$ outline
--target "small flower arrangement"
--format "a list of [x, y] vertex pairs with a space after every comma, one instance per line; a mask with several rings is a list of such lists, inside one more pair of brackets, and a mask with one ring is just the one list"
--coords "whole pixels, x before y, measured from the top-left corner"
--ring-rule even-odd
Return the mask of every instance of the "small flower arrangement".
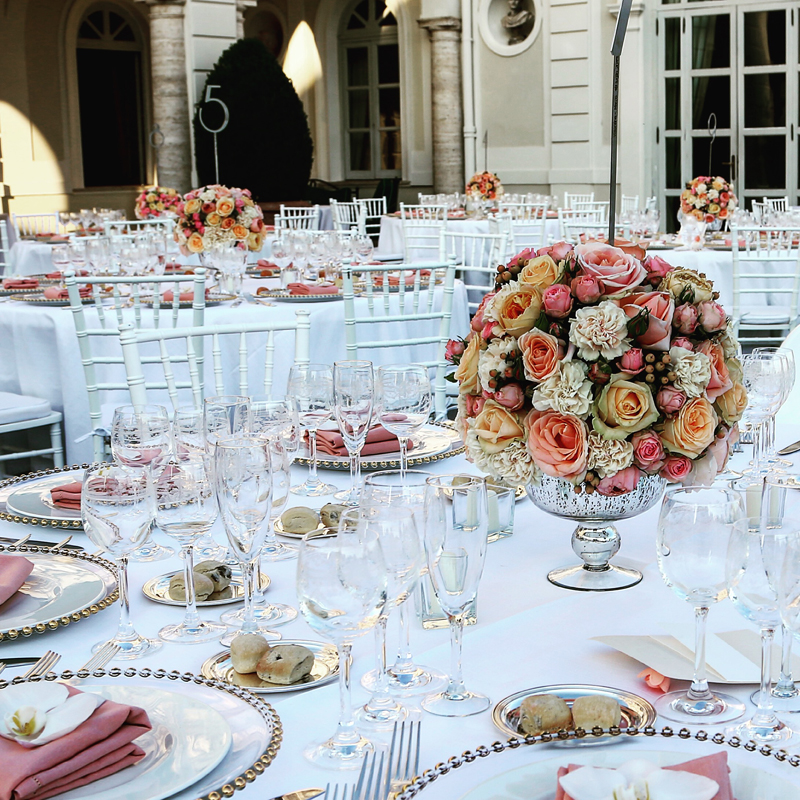
[[562, 242], [535, 251], [526, 249], [498, 269], [495, 291], [486, 295], [473, 318], [468, 338], [449, 341], [445, 357], [457, 367], [450, 379], [459, 382], [457, 425], [465, 442], [468, 457], [483, 471], [516, 486], [536, 482], [542, 474], [571, 481], [578, 491], [613, 496], [633, 491], [642, 475], [659, 475], [674, 482], [708, 483], [724, 468], [747, 402], [737, 348], [728, 319], [711, 282], [695, 271], [674, 267], [657, 256], [648, 256], [637, 246], [622, 248], [595, 242], [575, 246]]
[[136, 218], [141, 220], [169, 216], [174, 216], [181, 201], [181, 197], [177, 190], [156, 185], [144, 189], [138, 196], [136, 200], [135, 213]]
[[183, 197], [177, 208], [176, 239], [181, 247], [190, 253], [200, 253], [216, 246], [231, 244], [254, 251], [259, 251], [263, 245], [264, 232], [263, 211], [253, 200], [249, 190], [215, 185], [209, 185], [191, 191]]
[[681, 212], [686, 215], [694, 216], [697, 220], [708, 223], [713, 223], [716, 219], [725, 220], [739, 204], [733, 189], [733, 184], [720, 177], [698, 176], [690, 182], [680, 196]]
[[484, 172], [473, 175], [466, 185], [466, 194], [473, 199], [490, 200], [498, 200], [504, 193], [504, 188], [498, 176], [491, 172], [485, 171]]

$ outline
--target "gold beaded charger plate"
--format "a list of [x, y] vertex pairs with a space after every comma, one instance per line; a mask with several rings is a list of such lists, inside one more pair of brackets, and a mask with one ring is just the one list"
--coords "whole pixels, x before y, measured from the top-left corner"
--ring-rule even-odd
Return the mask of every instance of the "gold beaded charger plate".
[[55, 525], [72, 529], [82, 529], [81, 514], [79, 509], [60, 508], [54, 505], [50, 493], [52, 489], [65, 484], [82, 481], [85, 470], [83, 467], [74, 467], [54, 474], [49, 471], [42, 473], [34, 473], [30, 476], [22, 476], [30, 479], [21, 481], [15, 488], [11, 488], [5, 499], [6, 515], [28, 521], [28, 523], [43, 526]]
[[301, 645], [312, 651], [315, 658], [311, 673], [301, 681], [287, 685], [274, 683], [260, 679], [257, 674], [240, 674], [233, 669], [229, 650], [220, 653], [206, 660], [201, 669], [201, 674], [206, 678], [220, 680], [249, 690], [257, 694], [284, 693], [314, 688], [337, 679], [339, 672], [338, 648], [330, 644], [307, 640], [281, 640], [275, 644], [284, 645]]
[[[217, 306], [222, 303], [235, 300], [237, 296], [227, 293], [219, 293], [209, 292], [206, 298], [205, 307]], [[180, 300], [178, 306], [182, 309], [189, 309], [193, 308], [193, 300]], [[172, 309], [174, 305], [172, 301], [161, 300], [160, 309]], [[154, 306], [152, 298], [143, 298], [139, 302], [144, 306]], [[167, 277], [164, 282], [169, 284], [169, 280]]]
[[[17, 296], [14, 299], [33, 304], [37, 304], [53, 306], [69, 306], [70, 302], [69, 298], [48, 298], [44, 297], [43, 293], [31, 293]], [[93, 295], [80, 298], [83, 305], [90, 305], [95, 303], [95, 297]], [[102, 292], [99, 298], [104, 299], [113, 297], [113, 293], [109, 292]]]
[[18, 592], [0, 606], [0, 642], [53, 630], [88, 617], [110, 606], [118, 597], [116, 570], [113, 564], [103, 559], [80, 550], [53, 549], [26, 545], [6, 547], [0, 545], [0, 554], [23, 556], [33, 563], [34, 569]]
[[313, 303], [339, 301], [343, 299], [341, 292], [334, 294], [310, 295], [291, 295], [288, 290], [278, 289], [268, 291], [261, 291], [257, 293], [256, 297], [286, 302], [304, 303], [309, 302]]
[[[185, 607], [185, 601], [173, 599], [169, 594], [169, 585], [172, 578], [177, 574], [182, 575], [182, 570], [161, 575], [146, 581], [142, 588], [143, 594], [149, 599], [162, 604]], [[208, 599], [196, 602], [197, 607], [220, 606], [244, 601], [244, 590], [241, 570], [237, 568], [232, 568], [232, 577], [230, 587], [230, 597], [223, 597], [212, 600]], [[271, 580], [268, 575], [260, 573], [260, 589], [265, 590], [270, 586]]]
[[[622, 720], [620, 725], [621, 729], [632, 728], [645, 728], [653, 725], [657, 716], [655, 709], [647, 700], [627, 691], [608, 687], [587, 685], [553, 685], [527, 689], [508, 696], [496, 704], [492, 711], [492, 721], [501, 732], [508, 736], [525, 736], [524, 732], [519, 728], [519, 711], [522, 701], [527, 697], [542, 695], [553, 695], [562, 698], [570, 708], [575, 700], [580, 697], [599, 696], [614, 699], [620, 706]], [[595, 736], [564, 740], [556, 742], [565, 746], [581, 746], [607, 744], [613, 739], [609, 736]]]
[[[203, 776], [197, 775], [183, 790], [173, 789], [169, 792], [158, 787], [157, 793], [122, 793], [129, 788], [125, 782], [132, 768], [125, 769], [116, 776], [119, 783], [113, 793], [107, 794], [108, 800], [155, 800], [168, 795], [176, 800], [218, 800], [222, 797], [230, 797], [257, 779], [273, 761], [281, 745], [283, 733], [281, 720], [271, 705], [247, 690], [190, 673], [149, 668], [135, 669], [108, 668], [95, 671], [90, 675], [85, 671], [77, 673], [64, 672], [57, 678], [87, 691], [120, 687], [142, 691], [143, 699], [139, 705], [149, 712], [156, 704], [147, 701], [147, 692], [151, 690], [178, 695], [207, 706], [222, 717], [230, 729], [231, 738], [229, 746], [215, 766]], [[89, 784], [61, 797], [71, 800], [100, 800], [100, 796], [91, 793], [97, 784]], [[192, 725], [186, 724], [177, 729], [174, 722], [167, 720], [165, 725], [174, 737], [183, 737]], [[0, 691], [9, 684], [0, 677]], [[194, 731], [194, 735], [202, 735], [202, 731]]]
[[[280, 516], [273, 524], [274, 529], [277, 534], [290, 539], [302, 540], [306, 534], [294, 532], [286, 531], [283, 526]], [[337, 534], [337, 528], [333, 527], [327, 527], [320, 521], [315, 529], [308, 533], [312, 533], [314, 538], [329, 538]]]

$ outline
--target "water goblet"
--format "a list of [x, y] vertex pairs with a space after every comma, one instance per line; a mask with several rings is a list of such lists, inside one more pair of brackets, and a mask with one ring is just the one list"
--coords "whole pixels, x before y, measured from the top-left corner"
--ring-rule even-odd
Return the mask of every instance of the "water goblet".
[[[751, 353], [756, 354], [768, 354], [780, 358], [786, 359], [785, 370], [782, 383], [782, 395], [779, 402], [778, 411], [788, 398], [794, 385], [796, 374], [796, 365], [793, 351], [789, 349], [783, 349], [776, 347], [755, 347]], [[777, 457], [775, 450], [775, 414], [771, 414], [767, 419], [765, 450], [765, 460], [772, 467], [778, 466], [789, 467], [794, 466], [792, 461]]]
[[335, 537], [321, 538], [307, 533], [301, 545], [297, 569], [297, 592], [301, 614], [314, 631], [335, 643], [339, 652], [340, 717], [335, 735], [320, 743], [313, 743], [305, 749], [304, 755], [315, 764], [336, 769], [358, 769], [365, 754], [374, 749], [372, 744], [357, 732], [352, 706], [350, 682], [351, 652], [354, 639], [364, 634], [377, 623], [386, 601], [386, 569], [380, 544], [374, 531], [360, 524], [353, 526], [345, 520]]
[[354, 249], [360, 264], [366, 264], [372, 259], [374, 251], [374, 245], [370, 236], [364, 234], [355, 237], [354, 244]]
[[205, 445], [207, 452], [213, 454], [215, 445], [223, 439], [244, 434], [247, 430], [250, 402], [250, 397], [226, 395], [208, 397], [204, 399], [204, 410], [203, 423], [205, 439]]
[[101, 273], [107, 268], [109, 259], [108, 240], [104, 237], [97, 237], [88, 241], [86, 245], [86, 257], [90, 267], [91, 274], [96, 275]]
[[705, 653], [706, 623], [710, 605], [727, 598], [726, 556], [734, 526], [745, 515], [740, 497], [732, 490], [689, 486], [668, 490], [664, 497], [658, 524], [657, 543], [658, 564], [664, 581], [676, 594], [694, 607], [696, 626], [694, 678], [688, 691], [668, 692], [656, 702], [657, 713], [667, 719], [689, 724], [726, 722], [742, 717], [746, 707], [736, 697], [712, 692], [707, 683]]
[[[120, 604], [119, 628], [111, 641], [120, 647], [115, 659], [136, 659], [161, 647], [161, 641], [146, 638], [137, 633], [131, 621], [130, 612], [127, 566], [130, 553], [148, 537], [155, 514], [155, 501], [152, 476], [148, 470], [131, 471], [119, 466], [105, 463], [90, 467], [85, 471], [81, 494], [81, 516], [85, 533], [92, 543], [110, 555], [117, 563]], [[93, 647], [94, 653], [107, 643], [102, 641]]]
[[785, 383], [788, 379], [788, 361], [774, 353], [748, 354], [742, 360], [743, 382], [748, 394], [748, 409], [754, 425], [754, 450], [750, 468], [746, 472], [755, 476], [763, 475], [767, 470], [765, 458], [768, 419], [775, 414], [779, 407], [784, 390]]
[[70, 260], [68, 246], [65, 244], [59, 244], [51, 246], [51, 261], [55, 270], [62, 273], [69, 268]]
[[81, 270], [84, 270], [86, 265], [86, 246], [84, 241], [76, 241], [69, 244], [68, 247], [69, 260], [71, 268], [75, 271], [76, 275], [80, 275]]
[[458, 717], [476, 714], [490, 707], [488, 696], [468, 690], [464, 683], [462, 671], [462, 642], [465, 612], [476, 597], [487, 551], [488, 507], [486, 484], [482, 478], [459, 476], [435, 476], [427, 480], [425, 507], [425, 545], [428, 567], [435, 594], [449, 621], [451, 636], [451, 672], [446, 690], [429, 696], [422, 701], [422, 708], [438, 716]]

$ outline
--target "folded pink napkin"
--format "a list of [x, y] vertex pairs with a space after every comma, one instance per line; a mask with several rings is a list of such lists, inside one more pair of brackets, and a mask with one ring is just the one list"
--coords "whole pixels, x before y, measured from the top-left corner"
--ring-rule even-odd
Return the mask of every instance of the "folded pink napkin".
[[[367, 435], [365, 443], [361, 451], [361, 456], [369, 456], [395, 452], [399, 452], [399, 443], [397, 437], [379, 424], [371, 428]], [[338, 430], [322, 430], [317, 431], [317, 447], [319, 452], [330, 455], [347, 456], [348, 454], [342, 435]], [[407, 447], [409, 451], [413, 448], [413, 444], [409, 439]]]
[[287, 287], [291, 295], [299, 296], [314, 295], [332, 295], [340, 293], [338, 287], [333, 284], [327, 283], [319, 284], [289, 283]]
[[[45, 275], [46, 278], [53, 280], [61, 280], [65, 274], [61, 271], [55, 271]], [[89, 271], [85, 270], [76, 270], [75, 273], [76, 276], [89, 276]]]
[[[43, 295], [47, 299], [60, 299], [65, 300], [69, 298], [68, 291], [66, 288], [61, 288], [53, 286], [45, 288]], [[87, 298], [92, 296], [92, 289], [89, 285], [79, 286], [79, 294], [81, 298]]]
[[[179, 302], [192, 302], [194, 298], [194, 289], [180, 292], [179, 297]], [[172, 303], [174, 298], [174, 292], [171, 290], [167, 290], [161, 295], [164, 302]], [[207, 299], [209, 291], [207, 288], [205, 292]]]
[[14, 595], [23, 585], [34, 568], [33, 563], [21, 556], [0, 554], [0, 606]]
[[[151, 729], [152, 725], [143, 709], [106, 700], [94, 712], [92, 716], [68, 734], [38, 747], [27, 748], [11, 740], [0, 738], [0, 800], [41, 800], [90, 783], [117, 772], [140, 761], [146, 752], [132, 741]], [[75, 687], [67, 687], [71, 696], [80, 693]]]
[[70, 483], [58, 486], [50, 490], [52, 502], [57, 507], [80, 510], [81, 504], [81, 500], [82, 482], [72, 482]]
[[[375, 284], [378, 286], [383, 286], [384, 279], [384, 274], [388, 276], [388, 284], [391, 286], [399, 286], [400, 282], [400, 278], [399, 274], [384, 273], [382, 274], [376, 274], [373, 279]], [[413, 271], [406, 274], [405, 283], [408, 286], [413, 286], [416, 272]], [[423, 269], [419, 271], [420, 279], [431, 276], [431, 270]]]
[[34, 278], [18, 278], [20, 279], [11, 278], [3, 281], [3, 289], [34, 289], [38, 288], [39, 284], [38, 280]]

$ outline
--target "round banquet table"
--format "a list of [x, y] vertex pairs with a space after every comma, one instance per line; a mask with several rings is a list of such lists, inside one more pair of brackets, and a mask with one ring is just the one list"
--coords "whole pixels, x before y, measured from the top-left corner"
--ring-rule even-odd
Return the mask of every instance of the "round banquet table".
[[[692, 628], [692, 610], [662, 582], [655, 560], [655, 529], [659, 508], [618, 524], [624, 542], [619, 560], [642, 567], [645, 579], [635, 588], [607, 593], [572, 592], [553, 586], [544, 578], [550, 569], [574, 561], [569, 542], [572, 524], [540, 513], [526, 497], [518, 502], [513, 536], [490, 545], [479, 593], [477, 625], [467, 627], [464, 638], [464, 670], [467, 686], [485, 692], [494, 703], [518, 690], [552, 684], [586, 683], [627, 689], [652, 701], [659, 695], [638, 677], [642, 664], [591, 638], [617, 634], [657, 634]], [[308, 787], [324, 787], [328, 781], [355, 781], [354, 772], [333, 773], [310, 765], [301, 754], [307, 743], [333, 733], [338, 715], [338, 686], [334, 682], [314, 689], [266, 697], [281, 717], [285, 736], [276, 760], [256, 782], [235, 796], [263, 800]], [[541, 745], [491, 755], [443, 776], [421, 793], [422, 799], [455, 800], [483, 781], [513, 767], [560, 756], [565, 763], [581, 761], [597, 749], [562, 750]], [[63, 654], [59, 669], [76, 669], [89, 658], [91, 645], [112, 635], [117, 621], [117, 606], [50, 634], [0, 645], [0, 657], [39, 655], [49, 648]], [[421, 771], [449, 758], [503, 739], [487, 711], [468, 718], [446, 719], [422, 713]], [[178, 557], [168, 561], [130, 566], [133, 619], [139, 632], [154, 637], [163, 625], [180, 620], [182, 609], [155, 604], [144, 597], [140, 588], [148, 578], [181, 568]], [[194, 646], [167, 644], [149, 657], [120, 666], [199, 672], [204, 661], [223, 649], [214, 643]], [[418, 623], [412, 625], [412, 645], [417, 662], [447, 672], [449, 665], [449, 643], [447, 630], [423, 630]], [[713, 744], [641, 737], [609, 746], [624, 749], [630, 758], [646, 757], [645, 750], [675, 751], [677, 762], [717, 750]], [[297, 605], [294, 587], [296, 560], [263, 566], [273, 580], [266, 597], [272, 601]], [[368, 698], [358, 679], [374, 665], [372, 632], [355, 641], [353, 672], [353, 703], [363, 704]], [[726, 748], [730, 760], [756, 767], [798, 781], [798, 770], [774, 760]], [[714, 606], [709, 618], [709, 633], [749, 628], [728, 601]], [[0, 522], [0, 536], [17, 538], [28, 532], [55, 542], [62, 536], [7, 522]], [[476, 472], [461, 455], [429, 465], [433, 473]], [[300, 617], [279, 629], [284, 638], [320, 639]], [[800, 425], [779, 424], [779, 443], [800, 439]], [[551, 786], [521, 787], [513, 798], [534, 798]], [[750, 685], [727, 685], [724, 689], [746, 700], [754, 687]], [[344, 487], [349, 479], [346, 473], [325, 471], [322, 477]], [[95, 550], [81, 532], [72, 541]], [[295, 482], [304, 479], [305, 469], [294, 466]], [[216, 618], [223, 609], [205, 609], [202, 615]], [[213, 530], [218, 541], [225, 541], [219, 522]], [[749, 456], [749, 447], [735, 461], [741, 466]], [[373, 738], [386, 744], [387, 733]], [[169, 540], [157, 531], [156, 538], [165, 543]], [[9, 668], [3, 677], [20, 673]], [[292, 495], [292, 505], [303, 502]], [[180, 796], [190, 800], [189, 790]]]

